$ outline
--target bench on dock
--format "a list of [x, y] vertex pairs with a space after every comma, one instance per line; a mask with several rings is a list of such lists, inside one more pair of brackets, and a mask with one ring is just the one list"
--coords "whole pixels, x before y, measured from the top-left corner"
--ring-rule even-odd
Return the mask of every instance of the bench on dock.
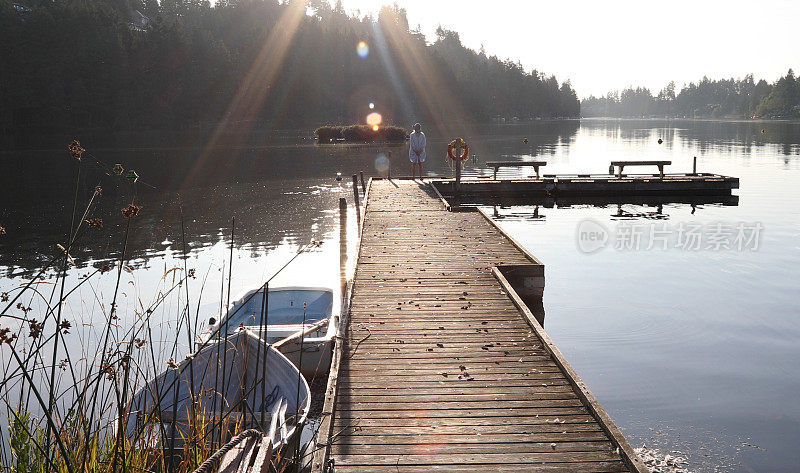
[[546, 161], [488, 161], [485, 166], [494, 168], [493, 180], [496, 180], [497, 176], [498, 169], [501, 167], [515, 167], [530, 166], [534, 167], [537, 180], [539, 177], [539, 167], [546, 166]]
[[663, 171], [665, 165], [672, 165], [671, 161], [611, 161], [611, 166], [618, 166], [618, 173], [617, 175], [620, 179], [622, 176], [623, 170], [625, 166], [648, 165], [656, 165], [659, 169], [660, 178], [664, 179], [664, 169]]

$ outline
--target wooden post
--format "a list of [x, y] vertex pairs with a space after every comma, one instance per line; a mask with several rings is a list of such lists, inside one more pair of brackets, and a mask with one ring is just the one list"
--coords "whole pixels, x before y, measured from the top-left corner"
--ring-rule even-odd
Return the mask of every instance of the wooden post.
[[693, 158], [693, 169], [692, 174], [695, 175], [697, 174], [697, 158], [695, 155]]
[[360, 181], [361, 185], [362, 193], [366, 193], [366, 190], [364, 176], [363, 170], [359, 172], [360, 176]]
[[353, 182], [353, 186], [354, 200], [357, 221], [360, 225], [360, 208], [359, 197], [358, 186], [357, 175], [352, 175]]
[[347, 279], [347, 205], [346, 200], [343, 196], [339, 201], [340, 225], [340, 289], [343, 298], [344, 296]]
[[461, 162], [460, 160], [456, 160], [455, 177], [455, 188], [456, 192], [460, 191], [461, 169]]

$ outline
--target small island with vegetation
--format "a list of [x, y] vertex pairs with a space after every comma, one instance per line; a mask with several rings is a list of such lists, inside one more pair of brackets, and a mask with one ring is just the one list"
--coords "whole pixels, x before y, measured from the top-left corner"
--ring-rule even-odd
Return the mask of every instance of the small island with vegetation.
[[401, 127], [391, 126], [371, 127], [367, 125], [352, 125], [348, 126], [324, 126], [317, 128], [314, 132], [317, 138], [318, 144], [351, 143], [404, 143], [408, 138], [409, 131]]

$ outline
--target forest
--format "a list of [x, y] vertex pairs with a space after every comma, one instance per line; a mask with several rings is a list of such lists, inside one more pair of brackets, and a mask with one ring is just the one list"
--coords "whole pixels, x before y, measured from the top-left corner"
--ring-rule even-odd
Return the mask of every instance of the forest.
[[578, 117], [580, 104], [570, 83], [535, 70], [527, 71], [519, 63], [466, 48], [455, 31], [439, 28], [432, 42], [408, 24], [405, 10], [395, 6], [381, 8], [378, 17], [349, 15], [339, 3], [333, 5], [326, 0], [217, 0], [214, 5], [204, 0], [0, 0], [0, 137], [0, 142], [7, 145], [26, 141], [25, 137], [68, 134], [84, 130], [207, 130], [221, 127], [269, 130], [363, 123], [371, 102], [386, 124], [408, 126], [419, 120], [486, 122], [498, 118]]
[[742, 79], [711, 80], [706, 77], [696, 83], [692, 82], [676, 92], [675, 82], [671, 82], [654, 96], [648, 88], [640, 87], [630, 87], [620, 92], [610, 92], [604, 97], [591, 97], [581, 100], [581, 115], [585, 117], [653, 117], [698, 118], [738, 118], [793, 119], [800, 118], [800, 80], [790, 68], [786, 75], [771, 84], [762, 78], [757, 83], [751, 73]]

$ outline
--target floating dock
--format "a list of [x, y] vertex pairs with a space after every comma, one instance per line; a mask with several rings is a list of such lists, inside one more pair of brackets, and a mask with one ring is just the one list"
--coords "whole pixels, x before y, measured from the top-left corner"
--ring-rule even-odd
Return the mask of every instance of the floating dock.
[[650, 174], [597, 175], [585, 174], [559, 175], [545, 175], [541, 178], [492, 179], [488, 178], [462, 180], [457, 187], [455, 179], [434, 180], [433, 183], [442, 195], [453, 196], [457, 194], [461, 196], [508, 196], [521, 197], [525, 196], [582, 198], [586, 197], [641, 196], [667, 196], [672, 195], [691, 196], [730, 195], [732, 190], [739, 188], [739, 178], [709, 173], [680, 173], [661, 176]]
[[544, 331], [541, 299], [545, 281], [543, 264], [496, 226], [484, 212], [451, 212], [428, 181], [372, 179], [364, 199], [357, 264], [333, 359], [312, 472], [464, 472], [468, 471], [593, 472], [648, 471], [624, 437]]

